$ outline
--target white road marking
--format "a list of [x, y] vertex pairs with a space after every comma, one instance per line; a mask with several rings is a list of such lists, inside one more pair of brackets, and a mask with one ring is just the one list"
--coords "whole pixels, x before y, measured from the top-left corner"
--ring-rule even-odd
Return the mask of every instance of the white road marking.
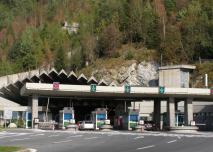
[[176, 138], [181, 139], [181, 137], [179, 136]]
[[58, 134], [54, 135], [47, 136], [50, 137], [55, 137], [60, 135]]
[[172, 143], [177, 141], [178, 140], [174, 140], [167, 142], [168, 143]]
[[95, 139], [100, 137], [91, 137], [89, 138], [83, 138], [86, 140]]
[[52, 142], [55, 144], [62, 143], [71, 142], [73, 140], [64, 140], [64, 141]]
[[4, 136], [0, 136], [0, 139], [5, 138], [13, 137], [26, 135], [30, 133], [21, 133], [15, 134], [14, 133], [10, 134], [8, 136], [8, 134]]
[[35, 149], [29, 149], [30, 152], [37, 152], [37, 150]]
[[33, 134], [35, 135], [30, 135], [31, 137], [38, 136], [43, 136], [45, 134]]
[[75, 135], [73, 136], [69, 136], [66, 138], [71, 138], [78, 137], [82, 137], [84, 135]]
[[144, 138], [144, 136], [139, 136], [134, 138], [135, 140], [138, 139]]
[[19, 141], [31, 139], [32, 138], [22, 138], [20, 139], [14, 139], [9, 141]]
[[149, 148], [155, 147], [155, 145], [149, 145], [151, 146], [140, 147], [142, 148], [137, 148], [136, 150], [148, 149]]

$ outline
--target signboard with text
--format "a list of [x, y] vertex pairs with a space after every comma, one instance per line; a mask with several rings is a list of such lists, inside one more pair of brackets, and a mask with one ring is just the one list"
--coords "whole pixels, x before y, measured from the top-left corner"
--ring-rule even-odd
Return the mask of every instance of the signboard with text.
[[12, 119], [12, 110], [5, 108], [4, 111], [4, 119]]
[[96, 84], [91, 84], [90, 87], [90, 92], [96, 92]]

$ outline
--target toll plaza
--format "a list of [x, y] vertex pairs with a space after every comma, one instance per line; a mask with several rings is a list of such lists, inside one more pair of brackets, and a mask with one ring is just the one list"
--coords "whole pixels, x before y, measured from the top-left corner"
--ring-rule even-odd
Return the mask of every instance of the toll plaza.
[[[158, 128], [161, 128], [162, 121], [161, 114], [161, 101], [167, 101], [167, 110], [165, 120], [165, 125], [170, 128], [175, 127], [176, 125], [177, 119], [184, 121], [184, 126], [191, 126], [193, 119], [193, 102], [200, 101], [212, 101], [213, 97], [210, 88], [189, 88], [184, 80], [183, 84], [186, 88], [179, 86], [171, 87], [171, 79], [169, 85], [165, 79], [160, 79], [160, 84], [156, 87], [152, 87], [132, 86], [126, 83], [126, 84], [116, 86], [111, 84], [107, 84], [102, 78], [99, 82], [92, 76], [88, 80], [83, 73], [78, 78], [74, 72], [66, 73], [63, 69], [58, 73], [54, 68], [48, 72], [44, 71], [39, 73], [35, 73], [27, 77], [20, 81], [19, 79], [13, 83], [11, 83], [1, 89], [3, 96], [20, 104], [27, 107], [26, 111], [26, 120], [28, 127], [37, 128], [39, 127], [39, 123], [48, 121], [52, 121], [58, 124], [58, 128], [65, 128], [70, 124], [75, 124], [81, 121], [88, 120], [92, 120], [95, 124], [95, 129], [99, 129], [104, 125], [108, 124], [112, 125], [114, 129], [134, 130], [140, 122], [140, 109], [130, 107], [132, 102], [146, 100], [152, 100], [154, 104], [153, 120]], [[176, 113], [176, 106], [178, 101], [184, 101], [184, 117]], [[183, 68], [185, 72], [188, 67], [183, 66], [179, 67], [173, 67], [172, 70], [178, 71], [177, 68]], [[188, 78], [186, 74], [180, 74]], [[172, 78], [168, 77], [166, 78], [170, 79]]]

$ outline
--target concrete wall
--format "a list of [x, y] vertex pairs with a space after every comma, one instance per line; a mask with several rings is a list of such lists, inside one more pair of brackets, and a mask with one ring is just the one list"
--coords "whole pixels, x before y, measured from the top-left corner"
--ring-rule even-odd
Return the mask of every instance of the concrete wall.
[[159, 73], [159, 86], [171, 87], [175, 87], [179, 88], [180, 86], [180, 69], [169, 69], [167, 70], [160, 70]]

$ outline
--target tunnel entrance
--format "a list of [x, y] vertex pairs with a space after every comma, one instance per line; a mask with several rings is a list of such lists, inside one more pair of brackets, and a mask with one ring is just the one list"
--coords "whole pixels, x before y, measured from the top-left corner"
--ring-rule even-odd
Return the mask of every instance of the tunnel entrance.
[[[92, 118], [92, 112], [96, 110], [94, 109], [101, 108], [106, 108], [107, 110], [107, 119], [109, 119], [112, 126], [114, 122], [115, 113], [115, 109], [116, 107], [120, 102], [115, 101], [111, 100], [95, 99], [79, 99], [59, 98], [49, 98], [49, 104], [48, 109], [49, 116], [48, 120], [52, 120], [58, 122], [59, 122], [59, 112], [61, 109], [62, 111], [64, 107], [72, 107], [74, 108], [74, 112], [75, 118], [76, 123], [80, 121], [89, 120], [93, 119]], [[39, 106], [47, 107], [48, 102], [48, 98], [40, 98], [39, 101]], [[45, 113], [46, 109], [43, 109], [43, 113]]]

